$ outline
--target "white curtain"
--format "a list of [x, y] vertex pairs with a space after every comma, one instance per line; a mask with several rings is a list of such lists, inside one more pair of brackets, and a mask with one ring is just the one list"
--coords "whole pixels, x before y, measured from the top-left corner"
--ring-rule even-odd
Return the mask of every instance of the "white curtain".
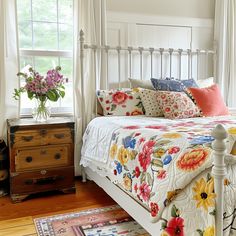
[[6, 118], [17, 118], [19, 113], [19, 102], [14, 100], [13, 95], [14, 88], [18, 88], [19, 83], [18, 79], [16, 75], [18, 71], [18, 59], [17, 40], [16, 13], [16, 9], [15, 0], [1, 0], [0, 3], [0, 97], [0, 137], [6, 138]]
[[236, 24], [236, 0], [216, 0], [215, 5], [216, 3], [215, 10], [215, 38], [217, 49], [216, 79], [217, 83], [219, 84], [226, 103], [230, 107], [235, 107], [236, 105], [236, 60], [236, 28], [235, 30]]
[[95, 76], [93, 56], [93, 52], [85, 53], [84, 56], [84, 73], [83, 86], [82, 86], [80, 62], [79, 39], [79, 34], [82, 29], [84, 33], [85, 43], [89, 44], [100, 45], [106, 45], [106, 0], [77, 0], [75, 3], [75, 34], [74, 38], [76, 39], [75, 44], [74, 86], [75, 102], [74, 113], [76, 120], [77, 126], [75, 136], [75, 174], [78, 175], [80, 174], [79, 162], [80, 158], [80, 153], [82, 141], [82, 134], [85, 128], [88, 123], [94, 116], [95, 100], [96, 96], [95, 91], [96, 91], [95, 84], [96, 79], [98, 81], [97, 86], [104, 84], [105, 77], [103, 77], [105, 69], [101, 68], [103, 58], [101, 54], [98, 53], [96, 58], [97, 66], [97, 79]]

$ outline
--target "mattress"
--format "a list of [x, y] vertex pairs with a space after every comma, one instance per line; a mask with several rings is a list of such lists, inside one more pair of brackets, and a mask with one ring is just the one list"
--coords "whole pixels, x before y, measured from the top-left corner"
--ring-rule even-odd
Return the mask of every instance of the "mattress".
[[212, 159], [212, 152], [211, 145], [213, 138], [210, 131], [219, 123], [224, 125], [229, 134], [226, 142], [228, 155], [226, 160], [227, 168], [226, 191], [225, 195], [227, 199], [225, 207], [225, 235], [228, 235], [233, 229], [235, 210], [236, 163], [235, 158], [231, 153], [234, 153], [234, 145], [236, 137], [236, 117], [230, 116], [203, 118], [196, 118], [176, 120], [168, 120], [164, 118], [156, 118], [140, 116], [130, 117], [113, 117], [98, 117], [91, 121], [87, 128], [83, 138], [82, 156], [81, 163], [84, 166], [88, 166], [102, 176], [106, 176], [113, 182], [117, 184], [137, 201], [149, 210], [153, 220], [163, 220], [163, 234], [171, 235], [172, 225], [180, 227], [188, 235], [204, 235], [204, 232], [213, 232], [214, 228], [214, 220], [215, 198], [213, 179], [211, 175]]

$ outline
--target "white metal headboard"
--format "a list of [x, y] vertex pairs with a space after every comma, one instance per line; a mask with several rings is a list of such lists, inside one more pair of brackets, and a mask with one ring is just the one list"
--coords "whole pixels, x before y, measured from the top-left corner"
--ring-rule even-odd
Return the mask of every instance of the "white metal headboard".
[[[187, 70], [188, 78], [193, 78], [193, 69], [194, 67], [197, 73], [195, 79], [197, 80], [199, 79], [200, 61], [201, 56], [205, 56], [207, 64], [209, 55], [213, 55], [213, 65], [214, 65], [216, 50], [200, 50], [202, 49], [193, 50], [189, 49], [157, 48], [131, 47], [133, 46], [126, 47], [116, 46], [118, 47], [113, 47], [105, 45], [104, 46], [92, 45], [85, 44], [84, 33], [81, 29], [80, 34], [80, 45], [81, 65], [81, 69], [82, 67], [84, 54], [84, 50], [89, 49], [93, 51], [94, 57], [95, 73], [96, 71], [96, 55], [98, 52], [102, 52], [105, 58], [106, 68], [106, 88], [107, 90], [109, 83], [109, 52], [116, 52], [117, 58], [117, 62], [118, 70], [117, 68], [118, 80], [118, 86], [120, 89], [121, 81], [121, 52], [123, 52], [127, 54], [128, 67], [128, 71], [127, 78], [132, 78], [132, 53], [137, 53], [138, 51], [140, 63], [139, 67], [140, 73], [139, 79], [143, 80], [143, 72], [144, 62], [143, 64], [144, 57], [144, 53], [148, 53], [150, 58], [150, 78], [154, 77], [153, 76], [153, 60], [154, 54], [159, 54], [160, 58], [160, 78], [164, 79], [163, 68], [164, 55], [168, 55], [169, 65], [169, 73], [168, 77], [171, 78], [173, 77], [173, 59], [172, 61], [174, 55], [178, 57], [178, 65], [174, 65], [178, 67], [178, 79], [182, 79], [181, 73], [183, 64], [182, 60], [183, 56], [187, 56]], [[193, 63], [193, 57], [195, 57], [195, 63]], [[208, 64], [204, 67], [208, 68]], [[207, 78], [207, 69], [206, 72], [206, 76]]]
[[[84, 54], [86, 50], [92, 51], [94, 67], [94, 75], [95, 85], [94, 92], [98, 89], [109, 89], [109, 63], [110, 57], [109, 53], [113, 52], [113, 62], [114, 60], [114, 55], [116, 56], [118, 81], [117, 88], [121, 88], [121, 58], [126, 56], [127, 68], [127, 75], [126, 81], [128, 81], [128, 78], [132, 78], [132, 65], [133, 63], [132, 56], [134, 53], [138, 55], [139, 59], [139, 79], [143, 79], [144, 60], [145, 58], [143, 53], [148, 54], [150, 60], [150, 65], [148, 65], [150, 69], [150, 78], [154, 77], [153, 76], [153, 59], [155, 54], [158, 54], [160, 63], [159, 67], [160, 69], [160, 78], [163, 79], [165, 78], [163, 70], [164, 59], [168, 60], [169, 68], [168, 77], [173, 78], [173, 65], [178, 68], [178, 79], [182, 80], [182, 71], [183, 65], [187, 67], [187, 78], [193, 78], [193, 68], [196, 72], [196, 75], [194, 79], [199, 80], [200, 64], [203, 55], [206, 59], [205, 61], [206, 63], [205, 68], [208, 69], [208, 58], [211, 54], [213, 60], [212, 65], [215, 69], [215, 66], [216, 50], [203, 50], [199, 49], [195, 50], [177, 48], [179, 49], [167, 48], [154, 48], [134, 47], [130, 46], [128, 47], [101, 45], [103, 46], [95, 45], [91, 45], [85, 44], [84, 32], [81, 29], [79, 38], [80, 44], [80, 49], [81, 83], [82, 88], [84, 88]], [[104, 76], [106, 80], [104, 88], [98, 87], [97, 81], [97, 68], [98, 70], [97, 55], [99, 52], [103, 57], [106, 69]], [[173, 56], [177, 56], [178, 60], [174, 60], [177, 64], [177, 65], [173, 63]], [[187, 63], [183, 63], [183, 56], [187, 57]], [[97, 114], [97, 102], [94, 102], [95, 106], [95, 114]], [[81, 96], [84, 97], [84, 89], [82, 89]], [[207, 78], [208, 73], [206, 69], [205, 74], [205, 78]], [[214, 76], [215, 70], [213, 68], [213, 74], [210, 76]], [[113, 73], [117, 72], [112, 71]]]

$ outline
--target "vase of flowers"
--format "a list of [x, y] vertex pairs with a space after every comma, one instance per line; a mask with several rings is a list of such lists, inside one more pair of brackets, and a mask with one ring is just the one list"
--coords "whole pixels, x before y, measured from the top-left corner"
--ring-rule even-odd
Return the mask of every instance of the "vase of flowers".
[[18, 100], [20, 97], [21, 93], [27, 92], [28, 99], [34, 99], [36, 105], [34, 109], [32, 110], [32, 114], [34, 119], [40, 122], [46, 121], [50, 116], [50, 108], [48, 104], [48, 101], [56, 102], [61, 97], [62, 99], [65, 95], [65, 89], [64, 84], [68, 80], [60, 73], [61, 67], [57, 66], [56, 68], [48, 71], [45, 76], [42, 76], [31, 67], [29, 67], [27, 73], [20, 72], [16, 75], [19, 77], [23, 77], [25, 80], [25, 85], [18, 89], [14, 89], [14, 98]]

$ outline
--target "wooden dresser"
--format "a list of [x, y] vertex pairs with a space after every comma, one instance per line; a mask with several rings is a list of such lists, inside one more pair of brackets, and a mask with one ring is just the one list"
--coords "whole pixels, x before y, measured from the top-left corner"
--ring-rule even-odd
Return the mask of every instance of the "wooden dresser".
[[13, 202], [19, 202], [31, 194], [41, 192], [53, 190], [60, 190], [64, 192], [70, 192], [75, 190], [74, 183], [74, 122], [73, 118], [63, 117], [55, 117], [44, 123], [39, 123], [31, 119], [11, 119], [7, 120], [8, 132], [8, 141], [10, 161], [10, 194]]

